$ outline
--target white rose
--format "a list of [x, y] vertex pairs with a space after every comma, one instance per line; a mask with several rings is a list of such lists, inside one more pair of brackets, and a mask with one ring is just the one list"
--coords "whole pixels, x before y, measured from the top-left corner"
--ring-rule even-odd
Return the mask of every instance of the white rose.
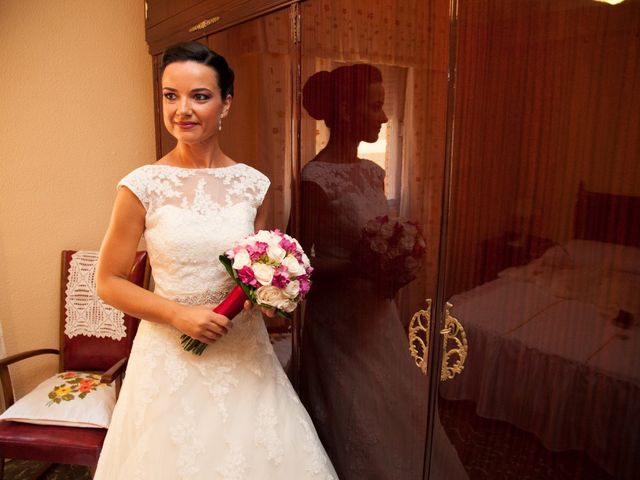
[[267, 254], [270, 259], [275, 262], [280, 263], [286, 257], [286, 252], [283, 248], [278, 245], [269, 244], [267, 250]]
[[395, 224], [394, 224], [390, 222], [383, 224], [380, 229], [380, 234], [381, 234], [383, 238], [389, 238], [393, 235], [395, 227]]
[[305, 268], [300, 264], [296, 258], [291, 255], [287, 255], [282, 262], [282, 263], [288, 270], [292, 276], [297, 276], [305, 274], [306, 272]]
[[258, 263], [252, 266], [253, 270], [256, 279], [262, 286], [270, 285], [274, 275], [275, 269], [271, 266], [264, 264]]
[[236, 270], [241, 270], [243, 267], [251, 265], [251, 260], [249, 254], [246, 250], [243, 249], [238, 251], [235, 255], [232, 267]]
[[372, 234], [377, 233], [380, 229], [380, 223], [377, 221], [371, 221], [366, 224], [365, 229], [366, 232]]
[[412, 224], [407, 223], [405, 224], [404, 225], [404, 229], [407, 234], [412, 236], [416, 236], [418, 232], [418, 231], [416, 226]]
[[273, 307], [278, 308], [276, 304], [284, 299], [284, 295], [281, 289], [271, 285], [265, 285], [260, 287], [256, 291], [256, 299], [259, 304]]
[[300, 289], [299, 281], [295, 280], [293, 280], [285, 287], [284, 292], [286, 296], [292, 299], [296, 298], [298, 296]]
[[297, 304], [293, 301], [289, 299], [287, 299], [277, 300], [275, 308], [288, 313], [292, 312], [296, 308]]
[[413, 237], [409, 235], [402, 235], [399, 241], [399, 245], [402, 249], [406, 251], [410, 251], [413, 250], [414, 244], [414, 237]]
[[254, 240], [259, 241], [267, 243], [272, 239], [272, 236], [269, 231], [265, 230], [260, 230], [251, 238], [256, 239]]
[[386, 251], [387, 258], [392, 259], [400, 256], [402, 254], [401, 253], [400, 249], [396, 246], [393, 247], [387, 250], [387, 253]]
[[419, 262], [413, 257], [412, 256], [408, 256], [405, 260], [405, 266], [404, 264], [405, 270], [406, 270], [410, 272], [414, 271], [419, 266]]
[[310, 265], [310, 261], [307, 255], [303, 252], [302, 255], [302, 259], [303, 265], [305, 268], [305, 269], [309, 267]]
[[371, 242], [371, 249], [375, 252], [380, 253], [384, 253], [387, 251], [388, 245], [386, 241], [382, 239], [376, 238]]

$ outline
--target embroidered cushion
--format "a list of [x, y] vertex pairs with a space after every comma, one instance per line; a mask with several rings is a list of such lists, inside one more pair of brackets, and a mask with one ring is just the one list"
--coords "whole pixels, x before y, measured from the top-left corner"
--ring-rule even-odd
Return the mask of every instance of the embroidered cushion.
[[71, 426], [93, 428], [108, 428], [116, 399], [114, 384], [109, 385], [100, 382], [100, 375], [80, 372], [63, 372], [53, 376], [43, 382], [0, 415], [0, 420], [9, 420], [19, 422], [48, 425]]

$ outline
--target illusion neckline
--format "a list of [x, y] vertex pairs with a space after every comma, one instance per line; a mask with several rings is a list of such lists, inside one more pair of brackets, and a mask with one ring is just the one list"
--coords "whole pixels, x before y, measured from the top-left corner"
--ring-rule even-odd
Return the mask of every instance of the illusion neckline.
[[233, 163], [235, 164], [219, 167], [205, 167], [201, 168], [193, 167], [184, 167], [164, 164], [160, 164], [154, 163], [149, 166], [162, 167], [190, 171], [198, 172], [199, 171], [218, 171], [230, 169], [236, 167], [240, 165], [246, 165], [239, 162]]

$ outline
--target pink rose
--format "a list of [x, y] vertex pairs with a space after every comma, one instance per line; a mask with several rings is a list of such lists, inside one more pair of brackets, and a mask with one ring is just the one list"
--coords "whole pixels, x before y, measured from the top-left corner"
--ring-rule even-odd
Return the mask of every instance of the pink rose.
[[299, 289], [300, 295], [303, 299], [306, 296], [310, 289], [311, 285], [309, 278], [305, 275], [297, 277], [297, 281], [299, 282]]
[[276, 273], [273, 277], [271, 284], [272, 285], [278, 288], [283, 289], [287, 286], [288, 280], [288, 278], [284, 275], [280, 273]]
[[257, 260], [266, 254], [268, 248], [268, 244], [264, 242], [258, 241], [252, 245], [247, 245], [246, 249], [252, 261], [256, 261]]
[[238, 270], [238, 277], [243, 284], [248, 285], [255, 287], [259, 287], [259, 284], [252, 269], [248, 266], [244, 266], [242, 269]]
[[291, 241], [290, 237], [284, 236], [286, 237], [283, 237], [279, 244], [286, 252], [291, 253], [295, 253], [297, 250], [296, 244], [292, 241]]

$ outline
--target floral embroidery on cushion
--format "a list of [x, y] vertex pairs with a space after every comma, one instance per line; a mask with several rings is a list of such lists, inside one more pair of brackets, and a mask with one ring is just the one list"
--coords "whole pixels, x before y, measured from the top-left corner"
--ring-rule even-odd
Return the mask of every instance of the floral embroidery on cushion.
[[49, 406], [62, 403], [64, 401], [71, 401], [77, 398], [84, 399], [90, 393], [108, 384], [100, 382], [101, 376], [96, 374], [90, 374], [78, 372], [64, 372], [56, 376], [65, 382], [60, 385], [56, 385], [52, 391], [48, 394], [49, 402], [45, 405]]

